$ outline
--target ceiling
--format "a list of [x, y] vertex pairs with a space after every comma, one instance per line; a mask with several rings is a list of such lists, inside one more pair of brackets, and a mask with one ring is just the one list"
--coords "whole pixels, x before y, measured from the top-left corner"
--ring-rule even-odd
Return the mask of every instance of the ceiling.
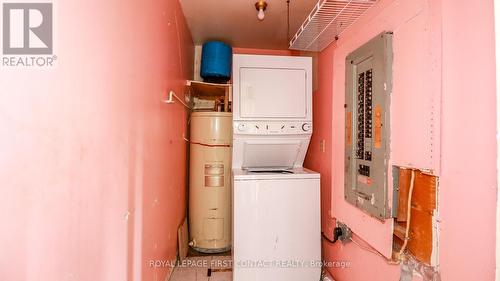
[[[262, 22], [257, 19], [257, 11], [254, 6], [257, 0], [228, 0], [224, 1], [204, 0], [180, 0], [183, 10], [195, 44], [201, 44], [209, 40], [221, 40], [235, 47], [273, 49], [288, 49], [287, 30], [287, 19], [286, 21], [287, 9], [286, 0], [267, 0], [268, 5], [265, 14], [265, 18]], [[290, 37], [293, 36], [318, 0], [290, 0]]]

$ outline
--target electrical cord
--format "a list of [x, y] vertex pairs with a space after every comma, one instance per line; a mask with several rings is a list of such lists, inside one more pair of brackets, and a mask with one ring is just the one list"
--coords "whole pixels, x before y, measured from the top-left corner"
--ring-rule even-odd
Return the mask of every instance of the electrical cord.
[[[411, 171], [411, 177], [409, 190], [408, 195], [407, 209], [406, 228], [405, 233], [404, 242], [400, 250], [397, 255], [397, 260], [395, 261], [386, 257], [381, 253], [375, 249], [371, 247], [364, 246], [362, 245], [351, 237], [348, 239], [352, 242], [360, 248], [364, 250], [372, 253], [377, 255], [381, 257], [389, 264], [395, 265], [399, 264], [404, 261], [404, 252], [410, 239], [409, 232], [410, 232], [411, 212], [411, 206], [415, 180], [415, 171], [413, 168]], [[329, 243], [333, 244], [343, 235], [342, 228], [336, 227], [334, 230], [334, 240], [330, 240], [323, 232], [321, 232], [323, 239], [327, 240]]]
[[370, 247], [367, 247], [362, 245], [351, 237], [350, 240], [352, 242], [360, 248], [364, 250], [377, 255], [384, 259], [388, 264], [390, 264], [395, 265], [400, 264], [401, 260], [395, 261], [389, 259], [382, 254], [378, 251]]
[[[399, 259], [397, 262], [392, 261], [392, 260], [387, 258], [382, 254], [376, 250], [370, 247], [367, 247], [362, 245], [351, 237], [348, 239], [360, 248], [364, 250], [377, 255], [383, 258], [387, 263], [392, 264], [398, 264], [400, 263]], [[330, 240], [324, 233], [325, 232], [321, 232], [322, 237], [327, 241], [332, 244], [333, 244], [338, 240], [341, 235], [342, 237], [342, 231], [340, 227], [336, 227], [334, 230], [334, 240]]]
[[287, 0], [287, 45], [289, 44], [290, 40], [290, 0]]
[[208, 147], [231, 147], [231, 145], [227, 144], [209, 144], [197, 142], [189, 141], [190, 144], [195, 144]]
[[334, 233], [334, 238], [335, 239], [331, 240], [323, 233], [325, 232], [321, 232], [323, 238], [328, 241], [328, 242], [332, 244], [336, 243], [343, 234], [343, 232], [341, 227], [335, 227], [334, 230], [333, 235]]
[[[370, 247], [364, 246], [362, 245], [351, 237], [348, 239], [360, 248], [364, 250], [377, 255], [381, 257], [389, 264], [394, 264], [394, 265], [398, 264], [403, 260], [401, 259], [396, 260], [398, 261], [394, 261], [385, 257], [385, 256], [378, 251]], [[333, 244], [340, 239], [339, 238], [343, 235], [342, 228], [340, 227], [335, 227], [334, 232], [334, 240], [330, 240], [324, 233], [325, 232], [321, 232], [322, 238], [332, 244]]]
[[410, 238], [409, 235], [410, 226], [411, 218], [411, 204], [415, 178], [415, 170], [412, 169], [411, 173], [411, 177], [407, 206], [407, 213], [406, 228], [403, 246], [401, 248], [398, 254], [398, 260], [400, 260], [401, 261], [403, 253], [407, 246], [407, 244]]
[[360, 248], [364, 250], [380, 256], [384, 258], [384, 259], [388, 259], [386, 257], [381, 254], [381, 253], [376, 250], [372, 248], [361, 245], [360, 243], [356, 241], [351, 237], [350, 240], [352, 242]]
[[324, 239], [328, 241], [329, 243], [333, 244], [337, 241], [330, 240], [324, 233], [325, 232], [321, 232], [321, 234], [323, 238]]
[[407, 242], [410, 240], [409, 233], [411, 217], [411, 204], [415, 178], [415, 170], [412, 170], [412, 172], [409, 191], [408, 198], [407, 222], [405, 234], [404, 243], [402, 247], [398, 253], [396, 262], [387, 258], [375, 249], [363, 246], [351, 237], [350, 240], [356, 245], [362, 249], [378, 255], [385, 259], [387, 263], [395, 265], [400, 264], [403, 260], [403, 254], [407, 246]]

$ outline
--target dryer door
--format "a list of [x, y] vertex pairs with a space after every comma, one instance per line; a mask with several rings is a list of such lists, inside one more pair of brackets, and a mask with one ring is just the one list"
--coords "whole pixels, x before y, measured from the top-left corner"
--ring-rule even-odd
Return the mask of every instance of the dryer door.
[[276, 118], [305, 119], [307, 115], [307, 104], [306, 73], [306, 69], [276, 68], [250, 67], [244, 67], [240, 69], [239, 110], [242, 118]]

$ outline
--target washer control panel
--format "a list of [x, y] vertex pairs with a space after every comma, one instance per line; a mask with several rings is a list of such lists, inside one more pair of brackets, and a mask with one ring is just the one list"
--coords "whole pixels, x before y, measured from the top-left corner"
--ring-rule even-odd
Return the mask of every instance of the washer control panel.
[[256, 121], [235, 121], [233, 124], [234, 134], [255, 135], [284, 135], [291, 134], [289, 135], [304, 134], [312, 134], [312, 122], [288, 122]]

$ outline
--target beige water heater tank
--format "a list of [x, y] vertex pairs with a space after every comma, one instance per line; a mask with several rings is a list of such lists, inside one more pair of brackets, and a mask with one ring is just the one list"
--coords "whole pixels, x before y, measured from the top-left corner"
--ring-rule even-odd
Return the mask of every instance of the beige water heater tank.
[[232, 114], [224, 112], [194, 112], [191, 116], [191, 134], [189, 188], [189, 208], [190, 244], [196, 251], [207, 253], [215, 253], [228, 251], [231, 246], [231, 192], [230, 188], [231, 184], [232, 118]]

